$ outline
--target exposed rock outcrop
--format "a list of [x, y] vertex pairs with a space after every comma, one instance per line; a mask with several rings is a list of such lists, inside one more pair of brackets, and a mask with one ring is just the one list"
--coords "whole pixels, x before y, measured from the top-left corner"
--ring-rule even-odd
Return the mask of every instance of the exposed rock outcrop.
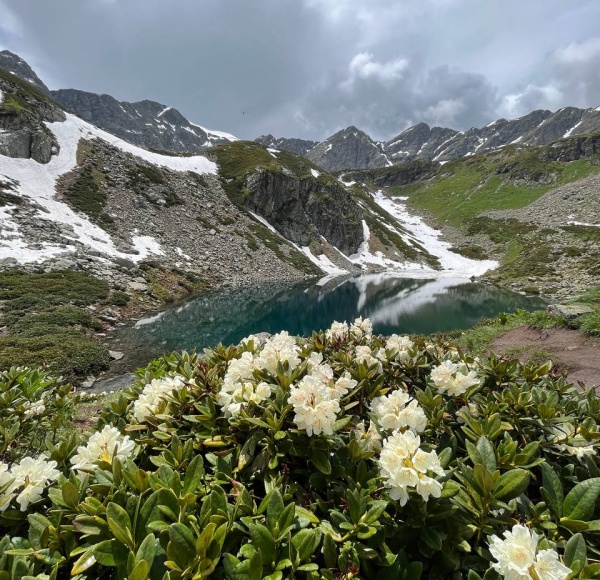
[[43, 122], [65, 121], [64, 112], [44, 94], [39, 91], [34, 85], [20, 79], [0, 68], [0, 155], [16, 158], [30, 158], [40, 163], [47, 163], [59, 149], [58, 143], [50, 130]]
[[52, 91], [53, 98], [65, 108], [98, 127], [128, 142], [147, 149], [177, 153], [199, 153], [213, 146], [235, 140], [234, 136], [224, 133], [211, 131], [192, 123], [177, 110], [154, 101], [146, 100], [134, 103], [119, 101], [109, 95], [103, 95], [71, 89]]
[[310, 150], [306, 155], [309, 160], [328, 171], [339, 171], [351, 169], [370, 169], [391, 165], [381, 148], [380, 144], [375, 143], [367, 134], [352, 125], [330, 137]]
[[277, 138], [270, 134], [266, 135], [262, 135], [254, 140], [265, 147], [291, 152], [299, 155], [306, 156], [310, 150], [318, 144], [318, 141], [313, 141], [294, 138]]
[[348, 191], [338, 183], [334, 181], [327, 185], [315, 177], [299, 178], [288, 172], [276, 172], [260, 170], [248, 177], [247, 185], [250, 192], [245, 205], [252, 211], [266, 218], [284, 237], [301, 246], [307, 246], [322, 236], [330, 243], [347, 255], [354, 254], [363, 241], [362, 212]]

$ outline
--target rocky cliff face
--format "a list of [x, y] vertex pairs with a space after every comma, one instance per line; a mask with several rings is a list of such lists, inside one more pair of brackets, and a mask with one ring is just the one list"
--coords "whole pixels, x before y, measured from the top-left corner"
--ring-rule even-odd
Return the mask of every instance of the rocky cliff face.
[[320, 242], [321, 235], [331, 244], [347, 255], [355, 254], [363, 240], [362, 212], [348, 191], [335, 181], [326, 182], [314, 177], [299, 178], [288, 172], [276, 172], [261, 170], [248, 176], [247, 185], [250, 192], [245, 205], [252, 211], [264, 217], [285, 237], [300, 246], [308, 246], [313, 242]]
[[380, 145], [374, 142], [367, 134], [352, 125], [325, 140], [310, 150], [306, 155], [312, 162], [329, 171], [339, 171], [349, 169], [369, 169], [387, 166], [391, 164], [381, 149]]
[[257, 137], [254, 141], [266, 147], [279, 150], [288, 151], [299, 155], [306, 156], [309, 151], [319, 143], [314, 141], [292, 138], [277, 138], [270, 134]]
[[44, 122], [53, 122], [65, 120], [64, 112], [44, 94], [31, 83], [22, 80], [0, 68], [0, 155], [15, 158], [33, 159], [40, 163], [48, 163], [53, 155], [58, 153], [59, 145], [51, 131], [45, 126]]
[[52, 91], [52, 97], [65, 108], [98, 127], [131, 143], [147, 149], [177, 153], [199, 153], [213, 146], [235, 140], [234, 136], [219, 132], [213, 132], [190, 122], [178, 110], [153, 101], [146, 100], [134, 103], [119, 101], [108, 95], [102, 95], [71, 89], [62, 89], [57, 91]]
[[41, 92], [47, 96], [50, 96], [50, 91], [47, 87], [30, 66], [29, 64], [17, 55], [7, 50], [0, 51], [0, 67], [10, 72], [31, 84]]

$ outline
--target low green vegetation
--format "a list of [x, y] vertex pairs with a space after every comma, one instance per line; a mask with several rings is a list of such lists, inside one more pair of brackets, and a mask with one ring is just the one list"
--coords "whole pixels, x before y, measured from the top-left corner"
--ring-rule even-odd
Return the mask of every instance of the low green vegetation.
[[17, 93], [13, 93], [14, 96], [16, 94], [18, 99], [23, 102], [23, 97], [29, 97], [44, 103], [51, 103], [58, 107], [59, 105], [57, 104], [49, 97], [31, 83], [26, 81], [4, 69], [0, 67], [0, 79], [1, 79], [17, 87]]
[[493, 210], [518, 209], [528, 205], [553, 188], [585, 177], [600, 170], [599, 157], [585, 158], [567, 163], [542, 161], [544, 147], [522, 150], [509, 146], [500, 151], [451, 161], [439, 168], [437, 175], [430, 180], [390, 189], [395, 193], [409, 197], [408, 203], [416, 208], [425, 209], [441, 222], [457, 227], [465, 224], [482, 212]]
[[47, 274], [29, 274], [17, 271], [0, 272], [0, 298], [3, 302], [0, 326], [5, 326], [5, 333], [0, 336], [0, 370], [6, 370], [14, 366], [42, 367], [71, 378], [98, 372], [108, 367], [109, 360], [108, 351], [93, 337], [93, 331], [101, 329], [101, 324], [85, 306], [104, 301], [109, 298], [109, 288], [105, 282], [83, 273], [69, 270], [52, 272]]
[[[35, 445], [28, 449], [27, 411], [34, 408], [51, 436], [52, 409], [47, 409], [43, 382], [25, 371], [13, 370], [10, 377], [0, 377], [0, 389], [21, 402], [16, 413], [0, 405], [0, 424], [25, 436], [4, 458], [0, 496], [0, 576], [8, 578], [80, 578], [168, 580], [199, 578], [259, 580], [425, 579], [594, 578], [599, 570], [600, 472], [600, 399], [593, 389], [583, 393], [552, 374], [550, 364], [529, 364], [493, 357], [477, 361], [444, 342], [420, 338], [371, 336], [369, 322], [336, 326], [301, 340], [279, 334], [262, 344], [250, 338], [235, 346], [219, 345], [202, 356], [186, 353], [166, 355], [137, 372], [135, 384], [104, 403], [98, 425], [82, 437], [75, 428], [60, 438], [32, 436]], [[67, 388], [60, 398], [68, 410]]]
[[[311, 169], [318, 170], [321, 174], [324, 171], [308, 160], [289, 152], [283, 151], [273, 154], [256, 142], [238, 141], [216, 147], [206, 152], [206, 156], [218, 163], [222, 187], [232, 203], [242, 209], [251, 192], [246, 187], [246, 176], [260, 168], [269, 171], [277, 173], [288, 171], [300, 179], [311, 177]], [[326, 176], [319, 176], [319, 179], [326, 179]]]
[[93, 164], [90, 163], [77, 170], [75, 175], [64, 189], [64, 195], [71, 206], [89, 216], [93, 222], [98, 223], [103, 226], [107, 226], [114, 221], [104, 210], [107, 203], [107, 194], [104, 188], [105, 174], [98, 170]]

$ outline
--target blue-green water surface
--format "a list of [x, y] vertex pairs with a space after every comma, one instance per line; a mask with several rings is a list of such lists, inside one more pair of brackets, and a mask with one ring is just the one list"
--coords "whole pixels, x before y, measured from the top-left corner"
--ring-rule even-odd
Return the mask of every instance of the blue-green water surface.
[[371, 318], [375, 334], [405, 333], [424, 334], [470, 328], [481, 319], [520, 309], [532, 311], [545, 308], [545, 303], [538, 298], [525, 296], [500, 288], [457, 278], [420, 279], [400, 277], [386, 273], [340, 278], [318, 283], [311, 281], [291, 286], [267, 285], [220, 292], [195, 298], [131, 325], [120, 328], [112, 334], [111, 348], [125, 352], [127, 364], [143, 364], [165, 352], [196, 349], [214, 346], [219, 343], [234, 344], [250, 334], [286, 330], [295, 335], [309, 336], [313, 330], [326, 329], [334, 321], [352, 321], [359, 316]]

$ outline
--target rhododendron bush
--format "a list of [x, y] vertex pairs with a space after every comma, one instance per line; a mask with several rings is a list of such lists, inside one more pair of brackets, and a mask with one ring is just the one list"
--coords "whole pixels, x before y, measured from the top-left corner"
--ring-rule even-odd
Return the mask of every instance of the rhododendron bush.
[[12, 457], [0, 465], [0, 517], [5, 537], [0, 542], [0, 578], [169, 579], [229, 578], [250, 580], [296, 578], [342, 579], [495, 578], [547, 580], [600, 577], [600, 464], [598, 460], [600, 401], [593, 391], [585, 392], [552, 374], [551, 364], [526, 366], [504, 359], [474, 360], [451, 346], [416, 337], [373, 337], [370, 321], [359, 319], [352, 324], [339, 323], [306, 339], [297, 339], [284, 332], [271, 337], [249, 337], [237, 346], [218, 346], [201, 356], [185, 353], [162, 357], [138, 373], [138, 382], [105, 407], [97, 430], [81, 440], [74, 435], [48, 445], [35, 456]]

